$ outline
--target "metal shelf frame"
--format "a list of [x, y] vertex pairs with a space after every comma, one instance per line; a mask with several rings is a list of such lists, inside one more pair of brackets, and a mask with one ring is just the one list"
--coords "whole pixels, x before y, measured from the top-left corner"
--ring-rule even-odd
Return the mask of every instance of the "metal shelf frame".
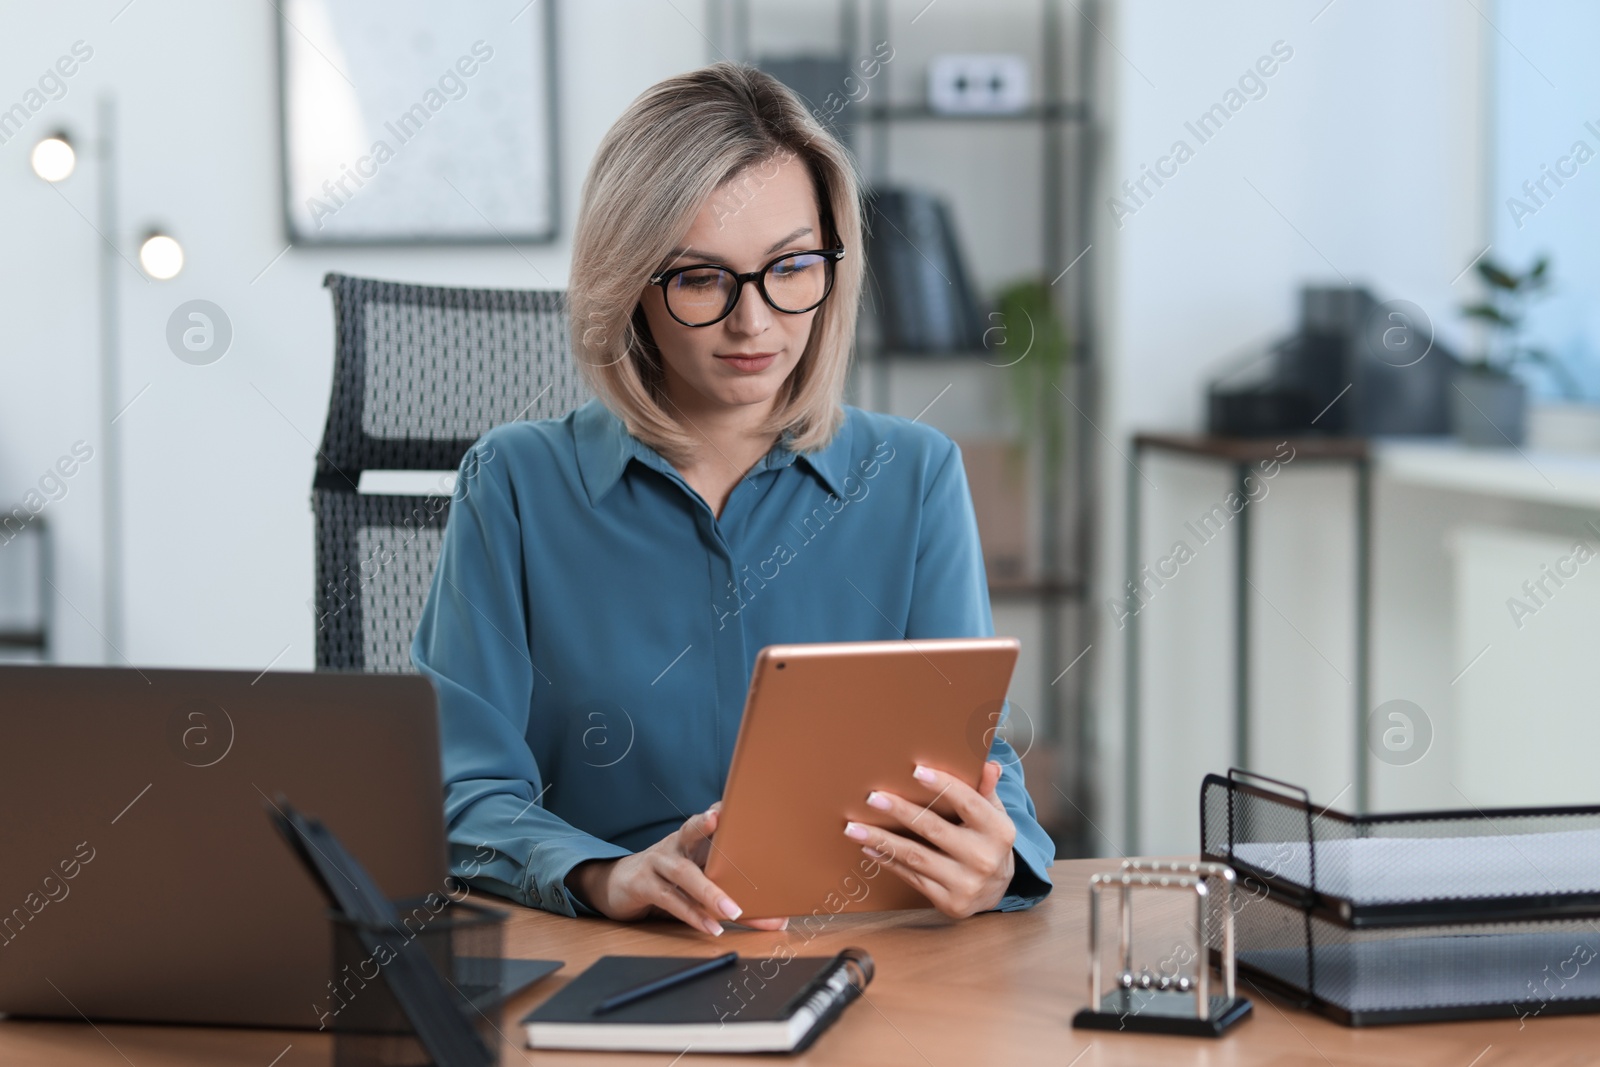
[[[1039, 0], [1040, 100], [1021, 112], [1003, 115], [957, 115], [934, 112], [924, 103], [891, 102], [855, 105], [850, 118], [858, 132], [857, 154], [869, 186], [887, 180], [891, 132], [902, 124], [954, 123], [961, 127], [995, 123], [1022, 130], [1033, 127], [1043, 139], [1039, 228], [1044, 277], [1060, 281], [1058, 303], [1072, 339], [1072, 352], [1059, 387], [1070, 404], [1064, 470], [1054, 480], [1039, 475], [1041, 575], [1029, 581], [992, 583], [991, 599], [1036, 604], [1042, 612], [1042, 641], [1055, 668], [1074, 665], [1096, 641], [1097, 621], [1086, 593], [1095, 558], [1093, 507], [1097, 494], [1098, 432], [1095, 427], [1099, 385], [1094, 362], [1091, 270], [1069, 271], [1092, 246], [1092, 187], [1100, 136], [1092, 105], [1096, 48], [1092, 22], [1099, 6], [1092, 0], [1073, 5], [1082, 24], [1073, 27], [1068, 57], [1062, 0]], [[1093, 670], [1086, 662], [1063, 684], [1046, 684], [1045, 735], [1068, 754], [1066, 789], [1053, 782], [1073, 810], [1068, 822], [1052, 829], [1062, 856], [1095, 855], [1103, 847], [1093, 826], [1100, 781], [1092, 708]], [[864, 57], [871, 43], [915, 32], [915, 27], [891, 27], [889, 0], [839, 0], [837, 33], [844, 58]], [[709, 58], [754, 61], [751, 39], [753, 0], [710, 0]], [[891, 364], [942, 358], [935, 354], [904, 357], [882, 352], [864, 338], [857, 346], [857, 384], [869, 383], [875, 403], [888, 399]], [[1063, 649], [1069, 611], [1076, 615], [1074, 629], [1085, 648]], [[957, 362], [962, 354], [950, 353], [942, 361]]]
[[[1141, 631], [1137, 593], [1141, 580], [1143, 527], [1140, 461], [1152, 451], [1220, 464], [1232, 473], [1234, 490], [1243, 500], [1251, 496], [1247, 480], [1256, 463], [1275, 458], [1276, 440], [1177, 434], [1135, 433], [1126, 482], [1124, 607], [1126, 614], [1124, 673], [1124, 802], [1127, 850], [1136, 856], [1141, 846], [1139, 821], [1142, 813]], [[1352, 504], [1354, 530], [1354, 665], [1352, 721], [1356, 811], [1365, 814], [1370, 802], [1370, 771], [1366, 716], [1370, 706], [1371, 673], [1372, 535], [1372, 462], [1370, 444], [1365, 438], [1289, 437], [1301, 464], [1347, 464], [1353, 473]], [[1251, 740], [1252, 621], [1250, 572], [1254, 541], [1252, 507], [1243, 507], [1234, 520], [1232, 672], [1234, 703], [1232, 730], [1232, 765], [1249, 774]]]

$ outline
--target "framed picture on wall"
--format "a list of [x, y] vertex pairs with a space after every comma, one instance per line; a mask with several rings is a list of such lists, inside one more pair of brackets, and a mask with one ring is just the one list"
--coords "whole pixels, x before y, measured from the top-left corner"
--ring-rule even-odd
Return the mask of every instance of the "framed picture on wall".
[[278, 26], [284, 213], [288, 239], [296, 245], [531, 243], [555, 240], [558, 226], [556, 166], [554, 0], [477, 0], [443, 5], [435, 0], [278, 0]]

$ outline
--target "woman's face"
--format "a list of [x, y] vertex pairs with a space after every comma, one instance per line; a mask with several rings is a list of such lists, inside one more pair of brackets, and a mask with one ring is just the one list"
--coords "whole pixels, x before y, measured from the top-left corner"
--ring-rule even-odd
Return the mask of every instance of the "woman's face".
[[[646, 319], [663, 358], [668, 396], [681, 407], [694, 410], [761, 405], [764, 412], [805, 351], [817, 309], [799, 314], [781, 313], [766, 303], [753, 282], [744, 285], [733, 310], [718, 323], [699, 327], [684, 326], [669, 313], [661, 286], [647, 285], [641, 297]], [[816, 196], [806, 163], [794, 153], [787, 153], [750, 167], [722, 185], [700, 209], [674, 256], [662, 269], [705, 263], [720, 265], [739, 273], [759, 270], [781, 254], [826, 247]]]

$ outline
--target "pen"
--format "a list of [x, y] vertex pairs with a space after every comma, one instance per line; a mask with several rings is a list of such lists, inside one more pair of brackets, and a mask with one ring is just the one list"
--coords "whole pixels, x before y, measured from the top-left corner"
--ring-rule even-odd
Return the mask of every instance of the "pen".
[[738, 958], [737, 952], [731, 951], [720, 956], [697, 961], [689, 966], [673, 971], [652, 980], [614, 994], [601, 1001], [593, 1010], [593, 1014], [601, 1014], [678, 985], [736, 962]]

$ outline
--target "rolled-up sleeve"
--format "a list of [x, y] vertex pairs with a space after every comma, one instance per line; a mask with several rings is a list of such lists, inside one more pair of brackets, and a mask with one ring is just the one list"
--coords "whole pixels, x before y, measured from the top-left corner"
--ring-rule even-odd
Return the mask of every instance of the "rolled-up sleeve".
[[[989, 637], [995, 634], [976, 516], [959, 447], [952, 440], [942, 461], [934, 461], [935, 470], [923, 500], [910, 610], [906, 638]], [[1055, 845], [1037, 821], [1036, 809], [1026, 789], [1020, 760], [1012, 747], [997, 730], [988, 755], [1004, 768], [996, 792], [1016, 826], [1014, 877], [996, 910], [1009, 911], [1029, 908], [1049, 894], [1052, 884], [1046, 869], [1053, 864]]]
[[539, 676], [530, 653], [530, 626], [523, 574], [523, 537], [506, 457], [497, 458], [492, 431], [469, 450], [460, 466], [439, 559], [411, 649], [415, 667], [433, 681], [438, 697], [446, 822], [452, 873], [474, 886], [531, 906], [567, 915], [594, 914], [565, 887], [566, 876], [580, 861], [628, 856], [629, 850], [581, 831], [541, 806], [546, 783], [526, 738]]

